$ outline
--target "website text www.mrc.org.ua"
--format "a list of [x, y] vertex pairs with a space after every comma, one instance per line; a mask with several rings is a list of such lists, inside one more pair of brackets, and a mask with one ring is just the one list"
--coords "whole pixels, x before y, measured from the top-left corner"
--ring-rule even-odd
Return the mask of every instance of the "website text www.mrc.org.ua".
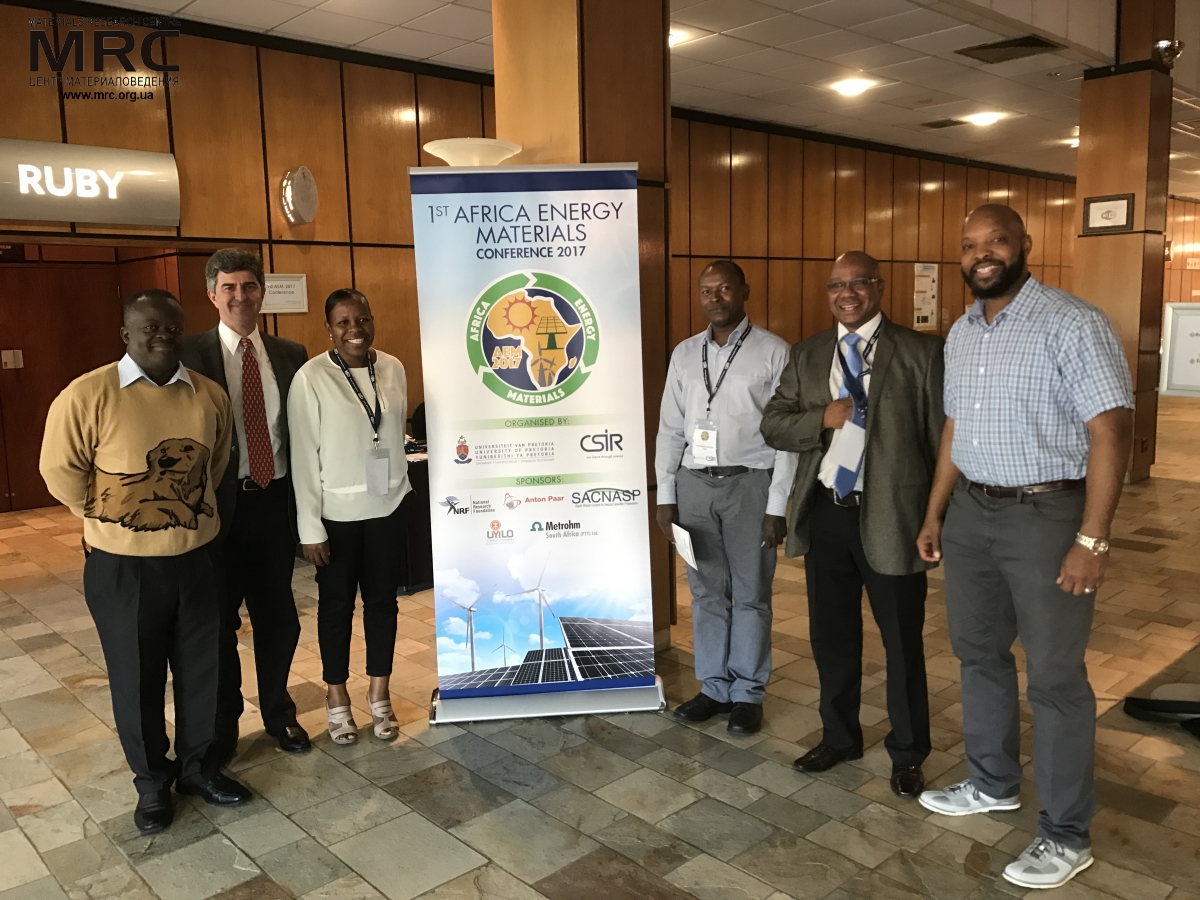
[[123, 100], [131, 102], [142, 100], [154, 100], [154, 91], [64, 91], [63, 95], [65, 100]]

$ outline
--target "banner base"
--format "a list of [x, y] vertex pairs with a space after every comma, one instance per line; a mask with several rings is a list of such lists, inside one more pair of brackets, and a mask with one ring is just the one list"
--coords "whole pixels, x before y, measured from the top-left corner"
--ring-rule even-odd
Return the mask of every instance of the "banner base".
[[437, 690], [433, 691], [429, 720], [431, 725], [463, 722], [579, 715], [598, 715], [642, 711], [661, 711], [667, 707], [661, 678], [656, 676], [654, 685], [625, 688], [571, 691], [449, 699], [441, 699]]

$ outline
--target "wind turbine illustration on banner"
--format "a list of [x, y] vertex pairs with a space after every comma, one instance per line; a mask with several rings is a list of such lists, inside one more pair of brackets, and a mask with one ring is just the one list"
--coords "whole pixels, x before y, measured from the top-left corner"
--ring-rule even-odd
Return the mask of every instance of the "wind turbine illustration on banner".
[[549, 565], [547, 561], [538, 580], [537, 585], [533, 588], [507, 595], [509, 597], [515, 597], [536, 594], [539, 606], [539, 634], [540, 650], [545, 651], [544, 618], [544, 610], [548, 609], [556, 620], [559, 618], [550, 606], [550, 602], [542, 585], [546, 569]]
[[506, 643], [507, 633], [507, 625], [502, 625], [502, 640], [499, 646], [490, 652], [502, 652], [502, 666], [508, 667], [507, 658], [507, 652], [513, 652], [516, 656], [519, 652], [514, 648]]
[[473, 615], [479, 599], [474, 600], [469, 606], [460, 603], [452, 598], [447, 598], [455, 605], [466, 611], [467, 615], [467, 632], [470, 654], [471, 672], [476, 671], [475, 658], [475, 639]]

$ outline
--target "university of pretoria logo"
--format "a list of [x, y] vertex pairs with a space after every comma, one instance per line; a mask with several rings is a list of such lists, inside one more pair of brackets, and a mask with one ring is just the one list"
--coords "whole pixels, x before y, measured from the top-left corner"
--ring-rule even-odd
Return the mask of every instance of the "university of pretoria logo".
[[597, 359], [599, 347], [598, 323], [591, 304], [575, 285], [557, 276], [539, 272], [520, 272], [503, 277], [484, 290], [471, 309], [467, 336], [468, 354], [473, 368], [493, 394], [519, 405], [546, 405], [573, 394], [586, 380]]

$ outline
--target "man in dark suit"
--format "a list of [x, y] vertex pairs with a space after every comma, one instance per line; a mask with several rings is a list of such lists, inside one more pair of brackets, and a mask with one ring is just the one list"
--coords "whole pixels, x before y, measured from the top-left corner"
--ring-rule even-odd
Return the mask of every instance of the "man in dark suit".
[[818, 745], [794, 763], [801, 772], [820, 772], [863, 755], [863, 737], [859, 719], [862, 643], [861, 597], [864, 586], [884, 644], [887, 660], [887, 701], [891, 730], [884, 742], [893, 762], [892, 789], [899, 797], [916, 798], [925, 787], [921, 766], [931, 749], [922, 633], [928, 564], [919, 559], [916, 543], [930, 489], [942, 427], [943, 340], [893, 324], [879, 309], [884, 285], [877, 262], [864, 252], [850, 251], [836, 260], [826, 289], [836, 326], [793, 346], [777, 392], [765, 409], [761, 428], [769, 446], [801, 454], [792, 496], [786, 554], [805, 557], [811, 643], [820, 681], [823, 737]]
[[215, 564], [224, 588], [221, 631], [221, 658], [216, 733], [209, 759], [222, 765], [236, 753], [239, 719], [244, 709], [237, 635], [243, 598], [252, 623], [259, 707], [266, 730], [286, 752], [301, 752], [311, 747], [308, 735], [300, 725], [286, 685], [300, 630], [291, 581], [297, 543], [293, 498], [288, 469], [287, 395], [293, 376], [308, 359], [305, 347], [258, 330], [265, 280], [260, 258], [234, 247], [216, 252], [205, 265], [208, 295], [221, 317], [217, 328], [184, 339], [183, 364], [215, 380], [230, 396], [236, 426], [230, 462], [216, 491], [222, 532], [214, 544]]

